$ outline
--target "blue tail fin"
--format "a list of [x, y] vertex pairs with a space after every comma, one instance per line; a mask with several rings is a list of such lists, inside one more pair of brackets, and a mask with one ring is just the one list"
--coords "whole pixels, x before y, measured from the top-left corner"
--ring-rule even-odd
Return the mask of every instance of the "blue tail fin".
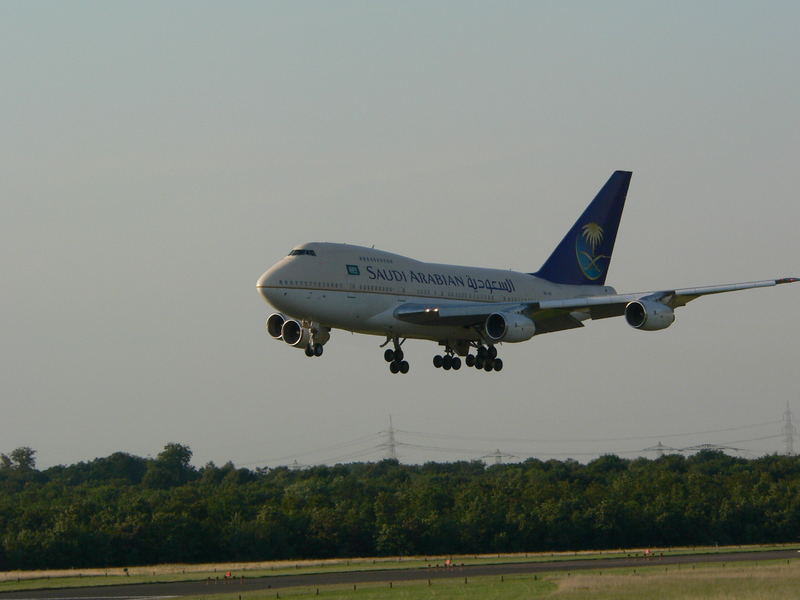
[[625, 171], [615, 171], [538, 272], [533, 274], [554, 283], [578, 285], [604, 285], [632, 173]]

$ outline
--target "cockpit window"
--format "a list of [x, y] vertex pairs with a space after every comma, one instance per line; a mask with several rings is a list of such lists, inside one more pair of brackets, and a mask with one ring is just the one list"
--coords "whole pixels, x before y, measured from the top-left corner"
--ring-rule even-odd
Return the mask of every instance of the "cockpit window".
[[312, 256], [316, 256], [316, 254], [314, 250], [306, 249], [294, 249], [290, 251], [289, 256], [308, 255]]

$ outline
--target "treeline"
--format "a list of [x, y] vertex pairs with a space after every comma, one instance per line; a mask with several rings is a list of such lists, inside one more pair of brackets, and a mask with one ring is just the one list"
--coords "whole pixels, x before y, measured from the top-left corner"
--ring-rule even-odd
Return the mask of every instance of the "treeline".
[[751, 460], [730, 457], [720, 452], [704, 451], [690, 457], [671, 455], [652, 460], [604, 456], [584, 465], [571, 460], [529, 460], [519, 464], [487, 466], [479, 462], [431, 463], [415, 467], [387, 461], [302, 469], [237, 469], [233, 465], [192, 467], [189, 447], [171, 443], [153, 460], [120, 453], [79, 464], [36, 470], [34, 450], [22, 448], [0, 458], [0, 570], [212, 561], [235, 561], [356, 556], [452, 554], [683, 545], [732, 544], [796, 541], [800, 533], [800, 458], [773, 455]]

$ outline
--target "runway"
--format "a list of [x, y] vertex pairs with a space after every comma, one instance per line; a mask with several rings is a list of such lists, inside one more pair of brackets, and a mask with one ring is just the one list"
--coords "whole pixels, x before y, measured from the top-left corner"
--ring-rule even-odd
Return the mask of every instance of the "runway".
[[164, 600], [175, 597], [229, 593], [236, 594], [271, 589], [276, 590], [293, 587], [312, 587], [336, 584], [355, 584], [453, 578], [531, 574], [598, 569], [663, 566], [709, 562], [730, 563], [745, 561], [780, 560], [797, 560], [800, 556], [797, 550], [781, 550], [777, 551], [676, 555], [646, 559], [641, 558], [585, 559], [479, 565], [446, 568], [419, 568], [271, 576], [267, 577], [236, 579], [225, 581], [186, 581], [170, 583], [152, 583], [75, 588], [33, 590], [0, 593], [0, 600]]

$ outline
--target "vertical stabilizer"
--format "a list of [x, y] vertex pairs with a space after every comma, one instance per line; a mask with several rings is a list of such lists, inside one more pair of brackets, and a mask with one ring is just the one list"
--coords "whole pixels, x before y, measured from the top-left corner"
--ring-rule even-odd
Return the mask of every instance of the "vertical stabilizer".
[[604, 285], [632, 173], [627, 171], [615, 171], [538, 272], [533, 274], [554, 283], [577, 285]]

